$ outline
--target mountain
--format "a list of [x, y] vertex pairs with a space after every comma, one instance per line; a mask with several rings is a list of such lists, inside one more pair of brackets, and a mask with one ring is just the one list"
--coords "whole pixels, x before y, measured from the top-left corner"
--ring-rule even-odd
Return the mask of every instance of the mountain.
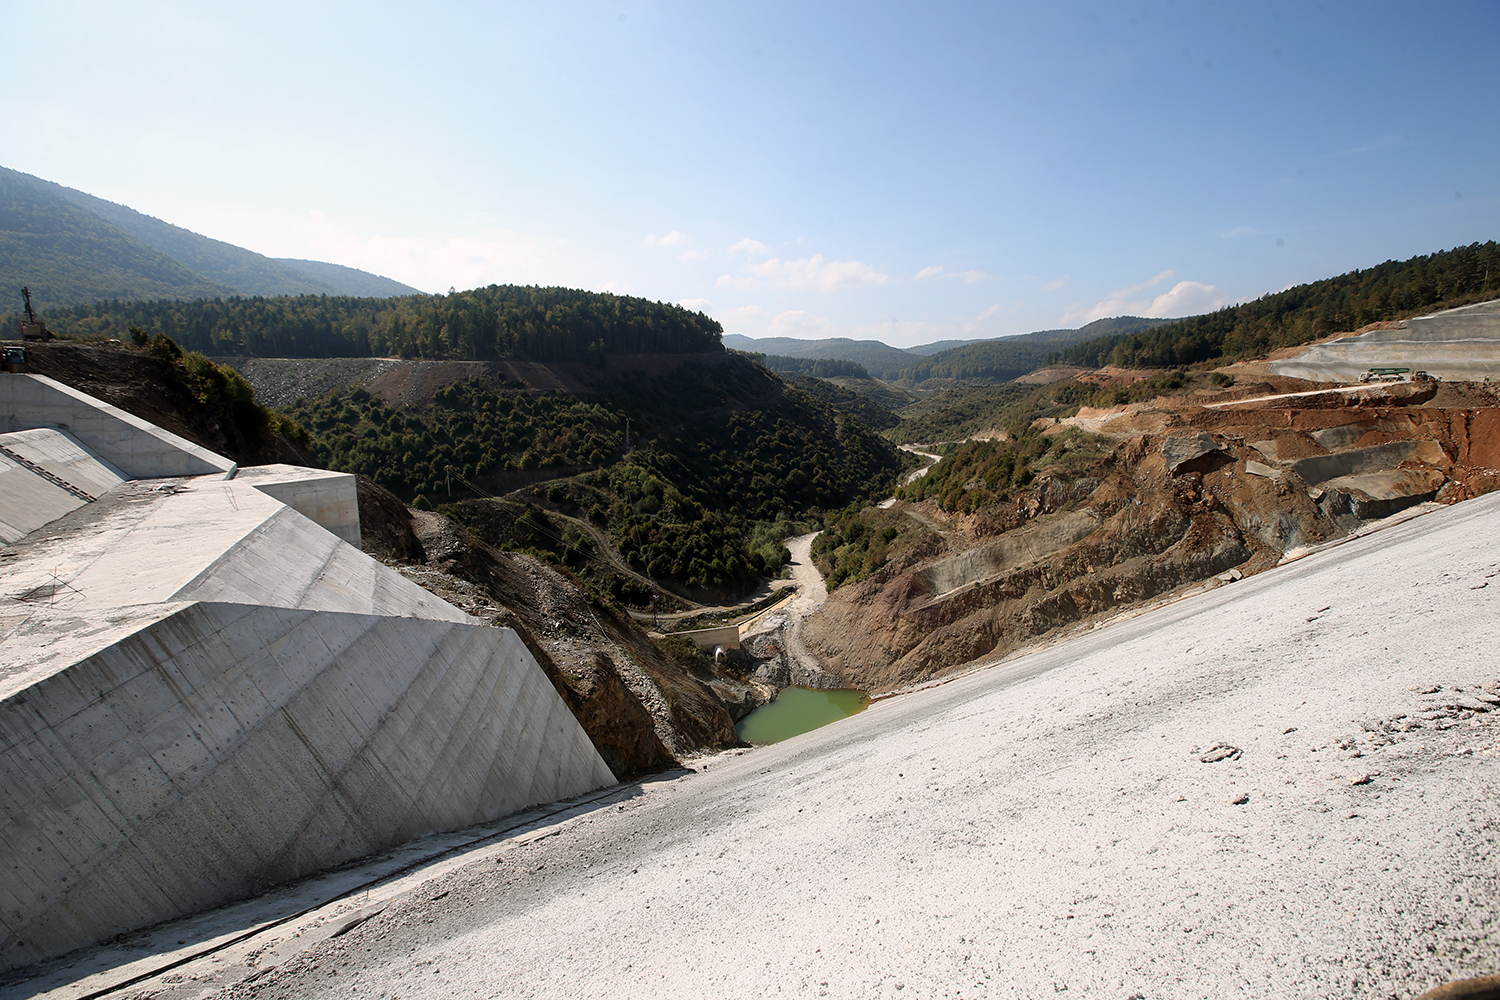
[[123, 206], [31, 175], [0, 167], [0, 288], [28, 286], [42, 309], [114, 299], [190, 299], [234, 296], [327, 295], [387, 296], [413, 293], [417, 290], [369, 272], [318, 262], [277, 260], [173, 225]]
[[301, 259], [277, 258], [277, 262], [316, 280], [339, 289], [339, 294], [361, 297], [387, 297], [424, 294], [421, 290], [389, 278], [343, 265]]
[[782, 337], [764, 338], [751, 338], [740, 335], [725, 335], [722, 340], [724, 346], [732, 349], [792, 358], [816, 358], [850, 360], [862, 365], [874, 376], [884, 377], [911, 363], [911, 355], [904, 350], [873, 340], [858, 341], [846, 338], [832, 338], [813, 341]]
[[[841, 359], [859, 363], [878, 378], [978, 377], [991, 378], [1013, 378], [1047, 364], [1049, 355], [1071, 345], [1111, 335], [1138, 332], [1173, 321], [1126, 316], [1098, 320], [1078, 329], [1045, 330], [1026, 334], [976, 340], [948, 340], [904, 349], [896, 348], [879, 341], [842, 338], [803, 340], [792, 338], [752, 338], [736, 334], [725, 334], [721, 341], [726, 348], [791, 358]], [[952, 374], [962, 370], [973, 374]]]
[[232, 294], [234, 289], [197, 273], [184, 264], [65, 199], [40, 193], [25, 176], [6, 171], [0, 173], [0, 301], [17, 309], [21, 307], [20, 287], [28, 285], [39, 308], [108, 298], [203, 297]]
[[1008, 381], [1047, 365], [1058, 352], [1074, 345], [1107, 337], [1142, 332], [1173, 321], [1129, 316], [1097, 320], [1081, 328], [1043, 331], [985, 341], [977, 341], [931, 354], [909, 364], [899, 372], [899, 377], [919, 381], [931, 378], [987, 379], [997, 381]]

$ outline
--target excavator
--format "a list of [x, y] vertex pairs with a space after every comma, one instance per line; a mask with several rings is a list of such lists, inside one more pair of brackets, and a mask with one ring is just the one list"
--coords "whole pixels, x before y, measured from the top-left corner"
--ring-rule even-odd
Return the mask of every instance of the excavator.
[[53, 339], [55, 335], [48, 330], [43, 322], [38, 319], [33, 308], [29, 287], [23, 286], [22, 290], [25, 304], [25, 319], [20, 321], [21, 336], [23, 341], [47, 341]]

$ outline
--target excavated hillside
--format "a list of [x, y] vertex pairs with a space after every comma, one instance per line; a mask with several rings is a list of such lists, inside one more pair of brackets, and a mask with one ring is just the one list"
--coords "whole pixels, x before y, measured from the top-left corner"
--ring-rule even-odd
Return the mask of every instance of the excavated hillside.
[[1165, 399], [1104, 411], [1084, 411], [1048, 431], [1056, 434], [1075, 426], [1115, 441], [1113, 451], [1090, 475], [1069, 479], [1044, 474], [1005, 506], [967, 515], [943, 512], [932, 501], [896, 503], [891, 509], [934, 529], [925, 544], [911, 546], [868, 579], [835, 590], [806, 626], [805, 643], [845, 684], [884, 693], [1004, 655], [1060, 627], [1101, 619], [1129, 606], [1197, 584], [1221, 585], [1275, 565], [1301, 549], [1346, 536], [1368, 522], [1424, 501], [1453, 502], [1500, 487], [1500, 401], [1486, 386], [1422, 383], [1343, 389], [1282, 379], [1218, 394]]

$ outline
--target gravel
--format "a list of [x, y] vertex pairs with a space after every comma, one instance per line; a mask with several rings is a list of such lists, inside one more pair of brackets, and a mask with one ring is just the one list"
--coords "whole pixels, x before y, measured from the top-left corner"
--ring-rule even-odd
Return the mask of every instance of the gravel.
[[1500, 661], [1495, 652], [1500, 494], [1408, 520], [1288, 565], [927, 689], [877, 703], [861, 715], [774, 746], [703, 760], [692, 775], [642, 786], [629, 801], [584, 815], [548, 836], [460, 870], [233, 992], [243, 996], [558, 997], [756, 996], [867, 997], [1413, 997], [1438, 983], [1500, 967], [1497, 754]]

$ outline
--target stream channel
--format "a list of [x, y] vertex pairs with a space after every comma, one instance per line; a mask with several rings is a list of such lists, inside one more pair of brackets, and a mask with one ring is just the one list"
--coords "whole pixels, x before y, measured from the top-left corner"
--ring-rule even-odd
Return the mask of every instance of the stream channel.
[[754, 710], [737, 724], [736, 731], [743, 741], [758, 744], [775, 743], [858, 713], [869, 704], [869, 696], [861, 691], [849, 689], [819, 690], [789, 686], [775, 700]]

